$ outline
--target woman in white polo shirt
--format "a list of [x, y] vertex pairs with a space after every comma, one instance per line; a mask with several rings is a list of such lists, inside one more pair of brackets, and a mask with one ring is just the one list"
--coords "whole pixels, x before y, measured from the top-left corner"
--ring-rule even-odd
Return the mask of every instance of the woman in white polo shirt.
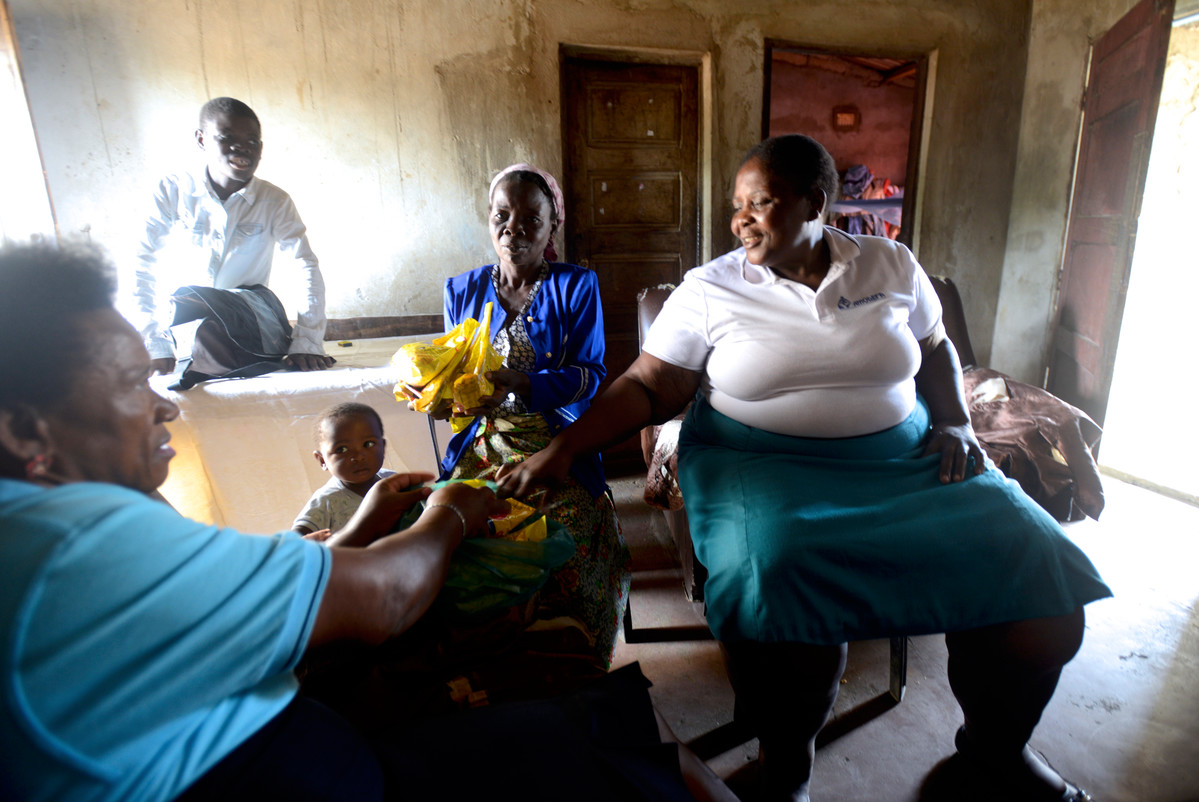
[[966, 717], [955, 739], [963, 759], [1014, 798], [1025, 800], [1087, 800], [1088, 794], [1066, 781], [1026, 745], [1063, 668], [1081, 646], [1084, 604], [1111, 594], [1088, 559], [1065, 537], [1056, 522], [986, 460], [970, 425], [961, 390], [960, 364], [942, 325], [940, 304], [926, 274], [906, 247], [885, 238], [853, 236], [824, 225], [829, 202], [837, 196], [837, 171], [826, 149], [806, 136], [770, 138], [749, 151], [736, 177], [731, 228], [744, 246], [688, 273], [659, 314], [634, 365], [548, 448], [503, 475], [500, 492], [520, 496], [557, 482], [577, 455], [618, 442], [649, 423], [667, 421], [694, 399], [679, 440], [679, 474], [697, 554], [709, 572], [705, 593], [708, 623], [724, 647], [738, 708], [760, 737], [761, 783], [767, 798], [807, 800], [816, 735], [832, 710], [849, 640], [946, 632], [951, 684]]

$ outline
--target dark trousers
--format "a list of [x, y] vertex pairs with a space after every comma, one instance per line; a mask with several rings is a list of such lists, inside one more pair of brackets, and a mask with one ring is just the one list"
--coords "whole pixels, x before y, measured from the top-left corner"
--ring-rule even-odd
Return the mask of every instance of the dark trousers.
[[370, 741], [335, 713], [314, 700], [299, 696], [283, 712], [196, 782], [180, 799], [189, 802], [249, 800], [341, 801], [519, 799], [523, 802], [650, 800], [668, 802], [692, 800], [681, 777], [677, 745], [661, 742], [648, 691], [649, 683], [636, 664], [614, 671], [577, 692], [556, 698], [483, 707], [457, 714], [397, 723], [393, 732]]

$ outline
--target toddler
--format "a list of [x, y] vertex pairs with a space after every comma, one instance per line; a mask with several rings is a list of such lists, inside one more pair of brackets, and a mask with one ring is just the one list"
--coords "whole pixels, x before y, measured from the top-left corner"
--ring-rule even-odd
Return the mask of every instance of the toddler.
[[313, 456], [332, 477], [313, 494], [293, 524], [292, 529], [311, 539], [324, 540], [346, 525], [357, 510], [368, 490], [378, 481], [395, 473], [382, 468], [386, 442], [383, 436], [383, 424], [379, 415], [372, 407], [359, 403], [349, 402], [333, 406], [323, 412], [314, 428], [315, 451]]

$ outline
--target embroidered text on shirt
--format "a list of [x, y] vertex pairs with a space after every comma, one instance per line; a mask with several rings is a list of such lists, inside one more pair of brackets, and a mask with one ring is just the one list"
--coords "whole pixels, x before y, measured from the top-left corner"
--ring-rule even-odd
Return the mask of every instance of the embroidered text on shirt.
[[885, 297], [885, 293], [876, 293], [874, 294], [851, 302], [842, 295], [839, 300], [837, 305], [839, 309], [845, 310], [854, 308], [881, 300]]

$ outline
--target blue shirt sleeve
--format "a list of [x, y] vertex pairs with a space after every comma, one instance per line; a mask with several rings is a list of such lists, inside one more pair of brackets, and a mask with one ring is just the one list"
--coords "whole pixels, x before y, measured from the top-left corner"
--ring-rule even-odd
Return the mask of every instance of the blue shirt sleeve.
[[41, 749], [83, 773], [115, 782], [136, 772], [149, 783], [147, 760], [180, 781], [180, 765], [196, 771], [208, 767], [276, 714], [296, 692], [292, 671], [305, 650], [329, 575], [331, 557], [325, 548], [291, 534], [258, 537], [191, 521], [164, 504], [118, 487], [79, 483], [43, 493], [22, 514], [21, 525], [55, 543], [53, 549], [27, 561], [13, 573], [26, 587], [13, 627], [13, 682], [24, 727]]

